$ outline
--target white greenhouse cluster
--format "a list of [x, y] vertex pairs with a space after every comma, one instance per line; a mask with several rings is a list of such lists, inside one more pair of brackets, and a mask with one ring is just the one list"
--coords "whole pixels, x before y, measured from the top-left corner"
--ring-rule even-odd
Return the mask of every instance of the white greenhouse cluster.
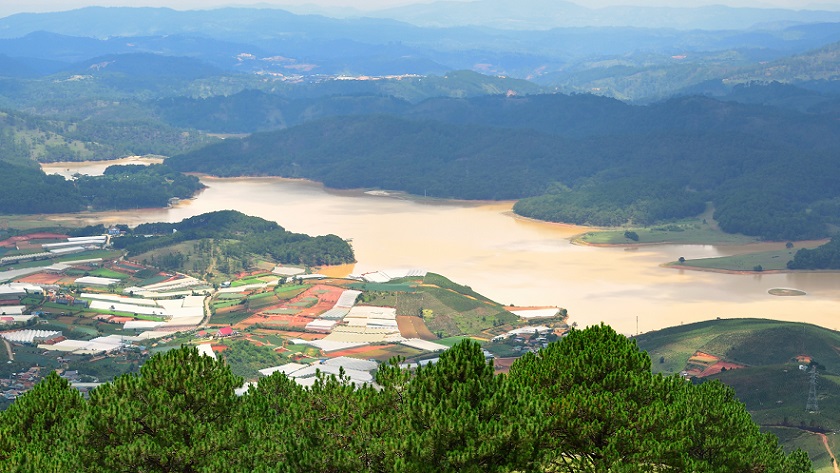
[[0, 337], [12, 342], [24, 344], [32, 344], [36, 342], [36, 340], [44, 340], [56, 337], [61, 335], [61, 331], [34, 330], [28, 329], [26, 330], [21, 330], [17, 331], [0, 333]]

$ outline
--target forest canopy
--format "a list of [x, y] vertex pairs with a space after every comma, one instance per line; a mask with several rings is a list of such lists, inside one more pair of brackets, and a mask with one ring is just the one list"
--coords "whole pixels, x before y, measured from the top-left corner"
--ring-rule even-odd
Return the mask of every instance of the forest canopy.
[[[204, 242], [199, 245], [211, 246], [225, 257], [248, 260], [252, 255], [264, 256], [282, 264], [298, 264], [314, 266], [350, 263], [355, 262], [354, 254], [349, 243], [335, 235], [318, 236], [314, 237], [304, 234], [289, 232], [277, 223], [231, 210], [224, 210], [194, 216], [177, 223], [149, 223], [139, 225], [126, 235], [113, 240], [113, 247], [126, 250], [132, 256], [155, 250], [174, 247], [182, 242]], [[167, 269], [178, 269], [187, 256], [176, 257], [175, 266]]]
[[46, 175], [41, 169], [0, 162], [0, 185], [5, 190], [0, 196], [0, 213], [11, 214], [53, 213], [74, 212], [90, 209], [94, 210], [127, 209], [147, 207], [166, 207], [172, 198], [190, 198], [200, 189], [204, 187], [195, 176], [187, 176], [164, 165], [138, 166], [109, 166], [103, 176], [78, 176], [75, 181], [68, 181], [57, 175]]
[[522, 215], [548, 220], [595, 225], [645, 224], [698, 215], [710, 201], [722, 230], [776, 240], [816, 238], [828, 235], [830, 224], [835, 223], [840, 189], [835, 184], [840, 178], [840, 158], [832, 151], [839, 146], [840, 124], [829, 114], [806, 113], [766, 106], [719, 101], [705, 97], [680, 97], [649, 106], [632, 106], [602, 97], [557, 95], [517, 97], [482, 97], [470, 99], [434, 99], [397, 109], [389, 103], [364, 114], [317, 119], [283, 130], [255, 134], [243, 139], [232, 139], [172, 158], [167, 163], [177, 170], [209, 173], [222, 176], [269, 175], [317, 180], [333, 188], [382, 188], [435, 197], [466, 199], [524, 199], [515, 209]]
[[798, 473], [812, 470], [805, 452], [784, 453], [773, 435], [761, 433], [731, 389], [716, 381], [695, 385], [677, 376], [652, 375], [649, 357], [631, 341], [604, 325], [571, 332], [566, 338], [515, 362], [509, 375], [496, 375], [477, 342], [468, 339], [442, 354], [438, 362], [412, 371], [393, 364], [381, 366], [376, 376], [377, 386], [352, 384], [330, 376], [305, 389], [279, 372], [262, 379], [241, 397], [233, 392], [243, 382], [222, 362], [202, 355], [192, 346], [154, 355], [137, 373], [126, 374], [93, 390], [87, 400], [54, 372], [0, 415], [0, 467], [5, 471], [86, 471], [209, 472], [213, 471], [342, 472], [425, 472], [432, 471], [509, 472], [567, 471], [662, 472], [666, 471]]

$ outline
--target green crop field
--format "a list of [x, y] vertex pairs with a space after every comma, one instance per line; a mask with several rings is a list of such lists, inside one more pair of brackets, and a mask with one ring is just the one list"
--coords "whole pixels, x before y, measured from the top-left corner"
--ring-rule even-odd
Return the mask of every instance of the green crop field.
[[90, 272], [91, 277], [92, 276], [116, 279], [128, 279], [130, 276], [124, 273], [119, 272], [115, 271], [105, 268], [100, 268]]
[[244, 311], [236, 311], [234, 312], [229, 312], [221, 314], [215, 314], [210, 318], [209, 323], [213, 325], [232, 325], [240, 322], [246, 319], [252, 315], [250, 312]]
[[306, 285], [296, 285], [292, 286], [278, 286], [274, 291], [278, 298], [286, 300], [294, 298], [309, 287]]
[[221, 309], [234, 306], [240, 304], [244, 299], [234, 299], [232, 300], [228, 300], [213, 302], [210, 307], [215, 310]]

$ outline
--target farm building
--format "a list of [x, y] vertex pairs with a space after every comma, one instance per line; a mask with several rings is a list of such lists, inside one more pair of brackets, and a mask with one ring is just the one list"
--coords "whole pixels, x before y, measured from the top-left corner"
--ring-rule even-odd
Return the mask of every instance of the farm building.
[[335, 325], [337, 324], [337, 321], [331, 320], [316, 319], [310, 322], [305, 326], [305, 330], [308, 332], [325, 333], [330, 333]]
[[352, 383], [359, 385], [364, 384], [373, 384], [374, 380], [371, 371], [378, 367], [378, 363], [372, 361], [362, 360], [345, 357], [338, 357], [333, 359], [307, 365], [296, 363], [291, 363], [261, 370], [261, 374], [268, 376], [276, 372], [281, 372], [299, 384], [305, 386], [310, 386], [316, 382], [318, 373], [328, 376], [332, 375], [339, 376], [342, 370]]
[[404, 345], [426, 351], [434, 352], [439, 351], [444, 351], [448, 349], [448, 346], [433, 342], [424, 340], [417, 338], [411, 338], [413, 339], [408, 339], [401, 342]]
[[117, 284], [121, 281], [118, 279], [109, 278], [90, 276], [86, 276], [75, 279], [74, 283], [83, 286], [109, 286], [115, 284]]

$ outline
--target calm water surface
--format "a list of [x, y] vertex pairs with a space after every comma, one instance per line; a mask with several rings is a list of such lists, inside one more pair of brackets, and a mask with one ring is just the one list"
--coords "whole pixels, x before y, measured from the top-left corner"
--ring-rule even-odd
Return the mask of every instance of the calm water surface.
[[[358, 264], [337, 269], [343, 274], [400, 268], [421, 268], [442, 274], [504, 304], [558, 306], [568, 308], [572, 321], [584, 326], [604, 321], [627, 335], [642, 332], [711, 318], [755, 317], [808, 322], [834, 329], [840, 328], [840, 273], [734, 275], [670, 269], [659, 266], [680, 257], [695, 258], [732, 254], [733, 248], [697, 245], [663, 245], [636, 249], [587, 247], [570, 244], [570, 238], [589, 229], [582, 227], [529, 221], [511, 216], [512, 203], [423, 202], [392, 196], [377, 196], [358, 191], [330, 191], [315, 183], [274, 178], [243, 178], [227, 179], [201, 177], [207, 188], [193, 200], [182, 202], [171, 208], [73, 215], [84, 222], [136, 224], [157, 221], [173, 222], [213, 210], [232, 209], [277, 222], [289, 230], [315, 235], [332, 233], [352, 240]], [[102, 163], [59, 163], [43, 166], [47, 172], [101, 174]], [[802, 297], [776, 297], [766, 292], [773, 287], [798, 288], [809, 294]]]

